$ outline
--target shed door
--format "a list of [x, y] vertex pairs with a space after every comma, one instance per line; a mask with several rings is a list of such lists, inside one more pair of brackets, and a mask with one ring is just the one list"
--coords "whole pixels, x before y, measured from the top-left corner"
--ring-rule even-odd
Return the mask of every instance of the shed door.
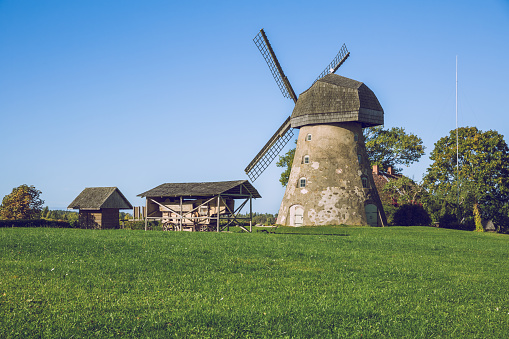
[[365, 208], [366, 216], [368, 225], [373, 226], [378, 226], [377, 218], [378, 210], [375, 204], [369, 204], [365, 206]]

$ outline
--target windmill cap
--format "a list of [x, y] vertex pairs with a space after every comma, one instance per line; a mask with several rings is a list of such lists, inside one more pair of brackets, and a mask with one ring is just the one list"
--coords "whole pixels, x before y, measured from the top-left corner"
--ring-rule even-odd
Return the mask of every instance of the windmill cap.
[[361, 82], [334, 74], [328, 74], [314, 83], [311, 87], [300, 95], [293, 111], [291, 118], [291, 126], [294, 128], [300, 128], [301, 126], [315, 124], [328, 124], [346, 122], [360, 122], [364, 128], [384, 124], [384, 112], [378, 100], [375, 95], [366, 85]]

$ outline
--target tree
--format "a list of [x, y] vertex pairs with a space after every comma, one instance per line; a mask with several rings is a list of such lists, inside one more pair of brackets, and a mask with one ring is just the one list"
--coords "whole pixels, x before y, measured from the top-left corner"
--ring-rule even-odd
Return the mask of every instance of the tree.
[[[459, 220], [463, 219], [468, 222], [474, 223], [474, 218], [479, 224], [480, 218], [500, 220], [507, 218], [503, 211], [507, 211], [507, 207], [509, 196], [509, 149], [501, 134], [495, 131], [482, 132], [475, 127], [464, 127], [458, 129], [458, 137], [459, 141], [458, 152], [459, 163], [456, 159], [456, 130], [452, 130], [449, 135], [438, 140], [430, 156], [433, 162], [428, 169], [423, 182], [435, 205], [447, 205], [454, 208], [453, 212]], [[459, 178], [456, 172], [456, 164], [458, 164]], [[443, 213], [451, 213], [451, 211], [443, 211]], [[478, 229], [481, 225], [476, 225]]]
[[288, 182], [291, 170], [293, 163], [296, 148], [291, 148], [285, 155], [281, 156], [279, 156], [279, 160], [276, 164], [277, 167], [281, 167], [285, 169], [284, 170], [281, 175], [279, 180], [283, 187], [286, 187]]
[[395, 167], [398, 165], [403, 165], [407, 166], [419, 160], [424, 153], [425, 148], [422, 144], [422, 139], [411, 133], [406, 133], [403, 127], [393, 127], [389, 129], [383, 129], [381, 125], [375, 127], [367, 128], [363, 130], [367, 155], [371, 162], [371, 166], [378, 165], [381, 170], [386, 171], [390, 167], [399, 172], [403, 169]]
[[42, 211], [40, 216], [42, 217], [40, 218], [47, 218], [50, 211], [49, 212], [49, 208], [47, 205]]
[[13, 220], [20, 219], [35, 219], [40, 215], [44, 201], [40, 199], [41, 191], [37, 190], [34, 186], [22, 185], [13, 189], [11, 194], [5, 196], [2, 201], [2, 205], [0, 205], [0, 217], [3, 219]]
[[[372, 166], [377, 164], [381, 170], [386, 170], [391, 166], [394, 170], [401, 171], [395, 166], [403, 164], [407, 166], [419, 160], [424, 153], [425, 148], [422, 144], [422, 139], [413, 134], [407, 134], [403, 128], [392, 128], [389, 130], [385, 130], [380, 126], [363, 129], [367, 154]], [[276, 164], [276, 166], [284, 168], [279, 180], [284, 188], [287, 185], [295, 153], [295, 148], [288, 151], [285, 155], [279, 156], [279, 160]]]
[[383, 192], [387, 193], [392, 200], [399, 205], [412, 204], [410, 205], [419, 204], [423, 193], [423, 187], [407, 177], [401, 176], [400, 178], [391, 180], [386, 183], [383, 188]]

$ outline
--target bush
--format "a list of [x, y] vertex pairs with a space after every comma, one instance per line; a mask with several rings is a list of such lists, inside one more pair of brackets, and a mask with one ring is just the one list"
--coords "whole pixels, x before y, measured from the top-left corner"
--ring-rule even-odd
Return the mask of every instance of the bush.
[[[125, 229], [136, 230], [145, 230], [145, 221], [125, 221], [124, 226]], [[148, 224], [148, 230], [162, 230], [162, 227], [159, 221], [149, 221]]]
[[471, 231], [475, 230], [475, 225], [473, 222], [473, 218], [469, 217], [463, 218], [463, 220], [459, 223], [455, 214], [446, 212], [439, 217], [438, 223], [440, 228], [453, 229], [458, 230]]
[[386, 216], [387, 222], [390, 225], [395, 225], [393, 221], [394, 214], [398, 208], [393, 205], [383, 205], [383, 208]]
[[407, 204], [399, 207], [395, 212], [393, 216], [393, 224], [401, 226], [427, 226], [431, 224], [431, 219], [429, 215], [424, 208], [420, 205]]
[[498, 233], [509, 233], [509, 206], [507, 203], [502, 209], [503, 213], [501, 213], [493, 219], [494, 222]]
[[35, 220], [0, 220], [0, 228], [11, 227], [39, 227], [60, 228], [77, 228], [77, 223], [73, 222], [57, 220], [33, 219]]
[[444, 226], [448, 226], [457, 224], [457, 218], [454, 214], [448, 213], [443, 214], [445, 215], [440, 216], [439, 221], [440, 227]]

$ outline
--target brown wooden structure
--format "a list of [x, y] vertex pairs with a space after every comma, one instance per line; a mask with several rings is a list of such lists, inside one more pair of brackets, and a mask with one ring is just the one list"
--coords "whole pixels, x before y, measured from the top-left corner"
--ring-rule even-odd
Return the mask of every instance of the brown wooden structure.
[[74, 200], [68, 207], [70, 209], [79, 209], [79, 224], [81, 228], [104, 229], [113, 229], [120, 228], [119, 219], [119, 209], [132, 209], [133, 207], [117, 187], [93, 187], [89, 188], [85, 188]]
[[[255, 188], [246, 180], [238, 180], [236, 181], [185, 183], [165, 183], [138, 195], [146, 198], [145, 215], [145, 230], [149, 220], [160, 220], [165, 230], [196, 231], [220, 231], [237, 224], [246, 231], [251, 231], [240, 225], [240, 221], [248, 219], [251, 227], [252, 221], [252, 198], [262, 198]], [[250, 207], [250, 218], [240, 218], [239, 213], [248, 202]], [[234, 202], [237, 198], [243, 200], [236, 209]]]

